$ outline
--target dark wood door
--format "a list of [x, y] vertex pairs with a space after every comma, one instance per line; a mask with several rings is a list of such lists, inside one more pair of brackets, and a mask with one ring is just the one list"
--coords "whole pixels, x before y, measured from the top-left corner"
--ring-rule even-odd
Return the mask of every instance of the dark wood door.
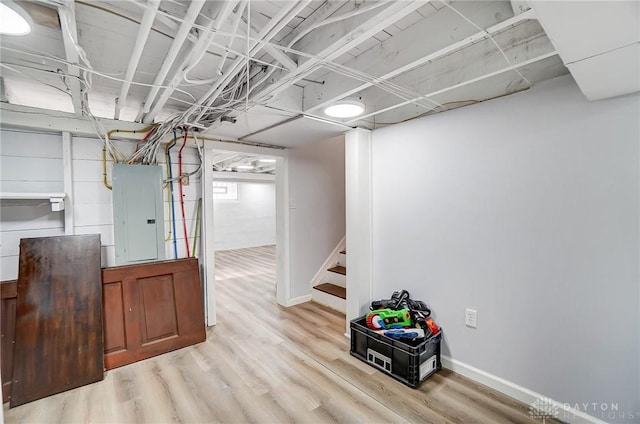
[[203, 302], [198, 263], [196, 258], [185, 259], [107, 268], [103, 270], [105, 353], [105, 369], [110, 369], [204, 341], [206, 337], [205, 330]]
[[101, 274], [100, 235], [85, 235], [22, 239], [20, 243], [19, 271], [17, 295], [14, 356], [11, 407], [17, 406], [50, 395], [98, 381], [103, 379], [102, 287]]

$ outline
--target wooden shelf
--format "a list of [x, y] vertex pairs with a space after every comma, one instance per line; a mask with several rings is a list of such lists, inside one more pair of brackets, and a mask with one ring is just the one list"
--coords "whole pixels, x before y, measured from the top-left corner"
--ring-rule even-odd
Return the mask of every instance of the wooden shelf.
[[51, 211], [60, 211], [64, 210], [64, 202], [66, 194], [62, 192], [0, 192], [0, 200], [43, 200], [47, 199], [51, 202]]

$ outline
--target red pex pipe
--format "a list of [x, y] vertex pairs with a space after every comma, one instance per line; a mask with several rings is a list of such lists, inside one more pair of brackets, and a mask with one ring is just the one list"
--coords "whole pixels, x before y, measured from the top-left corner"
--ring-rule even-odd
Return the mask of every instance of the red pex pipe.
[[147, 133], [141, 141], [137, 142], [135, 152], [136, 152], [139, 150], [140, 144], [146, 142], [151, 135], [155, 132], [156, 128], [154, 127]]
[[[190, 251], [188, 234], [185, 216], [184, 198], [183, 189], [183, 181], [181, 177], [179, 181], [180, 193], [180, 199], [182, 215], [183, 227], [187, 256], [187, 257], [191, 257]], [[179, 151], [179, 176], [182, 177], [182, 152], [186, 144], [188, 136], [188, 131], [185, 130], [183, 143]]]

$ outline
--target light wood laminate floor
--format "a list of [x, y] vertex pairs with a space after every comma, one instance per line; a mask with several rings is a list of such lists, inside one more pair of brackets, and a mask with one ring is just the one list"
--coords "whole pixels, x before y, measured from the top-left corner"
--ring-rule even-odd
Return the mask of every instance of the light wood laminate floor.
[[407, 387], [349, 355], [349, 341], [344, 336], [345, 316], [311, 302], [288, 308], [279, 307], [275, 301], [275, 250], [272, 246], [217, 252], [217, 297], [218, 325], [209, 329], [206, 342], [107, 372], [104, 381], [53, 396], [11, 409], [4, 405], [5, 421], [9, 423], [153, 423], [183, 422], [256, 423], [408, 423], [529, 423], [540, 422], [529, 417], [527, 406], [447, 370], [441, 370], [415, 390]]

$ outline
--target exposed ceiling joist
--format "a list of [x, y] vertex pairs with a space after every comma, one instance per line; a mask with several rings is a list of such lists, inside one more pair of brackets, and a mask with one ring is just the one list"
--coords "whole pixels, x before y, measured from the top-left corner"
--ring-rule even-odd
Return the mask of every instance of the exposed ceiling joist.
[[200, 121], [208, 109], [217, 98], [220, 92], [231, 80], [235, 76], [239, 73], [243, 65], [247, 60], [255, 55], [267, 45], [276, 34], [280, 31], [303, 9], [312, 1], [310, 0], [302, 0], [288, 5], [288, 7], [281, 8], [279, 13], [271, 19], [267, 25], [261, 30], [257, 40], [256, 40], [247, 53], [247, 58], [238, 57], [225, 76], [215, 83], [199, 101], [195, 104], [193, 109], [202, 108], [195, 121]]
[[423, 98], [430, 98], [443, 93], [490, 78], [503, 73], [513, 71], [516, 69], [557, 55], [557, 51], [551, 51], [521, 62], [516, 63], [512, 65], [507, 65], [500, 69], [486, 74], [463, 81], [457, 84], [451, 85], [445, 88], [428, 93], [420, 97], [395, 104], [385, 108], [377, 110], [346, 122], [347, 124], [352, 125], [361, 120], [399, 108], [408, 104], [413, 103]]
[[310, 28], [324, 21], [346, 5], [344, 3], [336, 1], [326, 1], [319, 7], [307, 18], [290, 33], [284, 37], [281, 44], [284, 45], [289, 45], [291, 41], [297, 38], [299, 34], [302, 34]]
[[[425, 64], [443, 57], [457, 50], [467, 47], [476, 42], [524, 20], [536, 18], [534, 13], [530, 10], [507, 19], [484, 30], [471, 35], [451, 44], [446, 44], [441, 48], [409, 62], [405, 66], [396, 67], [377, 78], [381, 80], [388, 80]], [[306, 107], [305, 112], [315, 112], [343, 98], [351, 96], [375, 84], [371, 82], [360, 84], [352, 88], [346, 89], [341, 81], [345, 79], [339, 75], [331, 74], [325, 78], [325, 84], [321, 87], [308, 87], [305, 92]], [[406, 31], [402, 36], [390, 38], [372, 50], [364, 53], [366, 57], [358, 60], [365, 63], [368, 57], [373, 57], [385, 51], [391, 51], [398, 52], [395, 59], [401, 64], [407, 59], [401, 56], [416, 55], [408, 49], [402, 49], [401, 45], [407, 38], [414, 37], [423, 30], [422, 26], [416, 26]], [[444, 36], [447, 32], [439, 32], [433, 31], [433, 37]]]
[[194, 0], [191, 3], [183, 21], [180, 26], [160, 68], [154, 78], [153, 85], [150, 89], [136, 118], [136, 121], [140, 121], [145, 113], [149, 112], [152, 104], [160, 90], [159, 86], [163, 84], [181, 49], [201, 10], [205, 4], [205, 0]]
[[288, 88], [290, 84], [299, 80], [307, 76], [315, 70], [317, 66], [326, 61], [333, 61], [379, 32], [426, 4], [429, 1], [402, 1], [400, 2], [394, 2], [384, 9], [385, 14], [379, 14], [376, 18], [367, 20], [359, 26], [350, 31], [345, 35], [326, 47], [312, 58], [299, 65], [297, 69], [286, 74], [279, 80], [268, 86], [252, 97], [253, 102], [260, 103], [280, 93], [284, 90]]
[[143, 122], [147, 123], [151, 123], [164, 106], [173, 92], [175, 91], [179, 84], [183, 82], [185, 73], [189, 69], [196, 66], [208, 48], [215, 34], [212, 30], [220, 25], [220, 23], [225, 21], [237, 4], [239, 0], [232, 0], [222, 3], [222, 8], [215, 19], [211, 19], [209, 23], [198, 37], [198, 41], [192, 48], [188, 56], [183, 63], [175, 72], [167, 88], [165, 88], [161, 96], [152, 107], [150, 111], [144, 116]]
[[73, 0], [63, 0], [63, 4], [57, 8], [61, 24], [66, 59], [69, 64], [67, 67], [67, 72], [72, 77], [68, 79], [68, 84], [74, 109], [76, 115], [82, 115], [82, 91], [80, 81], [80, 72], [78, 67], [73, 65], [79, 64], [78, 37], [76, 25], [75, 6]]
[[[58, 23], [58, 8], [64, 28], [36, 23], [30, 36], [11, 39], [1, 45], [8, 102], [86, 114], [89, 100], [97, 117], [134, 119], [139, 122], [162, 122], [158, 139], [180, 126], [199, 128], [216, 137], [293, 147], [341, 132], [356, 125], [374, 128], [520, 91], [537, 82], [568, 72], [527, 3], [516, 0], [473, 1], [381, 0], [376, 1], [344, 0], [221, 1], [131, 0], [115, 3], [104, 0], [46, 0], [55, 7], [43, 6]], [[365, 117], [326, 119], [321, 110], [344, 97], [359, 97], [366, 107]], [[69, 28], [68, 5], [75, 6], [75, 28]]]
[[219, 164], [223, 164], [223, 163], [228, 161], [231, 160], [237, 156], [238, 156], [238, 154], [233, 152], [223, 152], [215, 155], [212, 161], [214, 167]]
[[240, 23], [242, 20], [242, 15], [246, 7], [248, 7], [248, 0], [243, 0], [239, 5], [237, 11], [231, 15], [230, 19], [232, 28], [232, 32], [225, 45], [224, 52], [218, 64], [217, 69], [217, 74], [221, 76], [223, 72], [223, 68], [239, 28]]
[[116, 99], [114, 119], [118, 120], [120, 116], [120, 112], [121, 106], [125, 104], [129, 90], [142, 55], [160, 4], [160, 0], [149, 0], [147, 3], [147, 8], [144, 13], [128, 66], [125, 76], [125, 80], [122, 85], [119, 97]]
[[[289, 70], [293, 70], [297, 67], [297, 63], [292, 59], [285, 53], [270, 44], [264, 45], [264, 50], [273, 58]], [[252, 38], [256, 38], [259, 36], [259, 32], [252, 23], [250, 27], [250, 33]], [[242, 33], [246, 36], [246, 28], [241, 28]], [[245, 20], [245, 24], [247, 23]]]

